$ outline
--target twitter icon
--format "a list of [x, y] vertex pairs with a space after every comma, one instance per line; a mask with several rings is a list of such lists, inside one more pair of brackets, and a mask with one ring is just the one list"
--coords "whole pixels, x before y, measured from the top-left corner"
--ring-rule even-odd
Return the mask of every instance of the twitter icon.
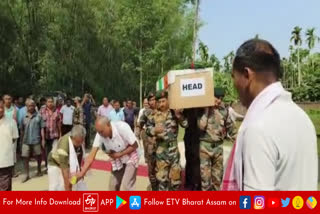
[[285, 200], [283, 199], [281, 199], [282, 207], [287, 207], [288, 206], [290, 202], [290, 198], [286, 198]]

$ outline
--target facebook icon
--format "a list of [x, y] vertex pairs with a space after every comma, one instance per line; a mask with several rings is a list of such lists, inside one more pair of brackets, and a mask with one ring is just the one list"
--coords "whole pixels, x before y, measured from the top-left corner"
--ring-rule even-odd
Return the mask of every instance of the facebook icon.
[[240, 209], [251, 209], [251, 197], [249, 196], [240, 196], [240, 201], [239, 206], [240, 204]]
[[139, 196], [130, 196], [129, 205], [130, 209], [133, 210], [139, 210], [141, 207], [141, 197]]

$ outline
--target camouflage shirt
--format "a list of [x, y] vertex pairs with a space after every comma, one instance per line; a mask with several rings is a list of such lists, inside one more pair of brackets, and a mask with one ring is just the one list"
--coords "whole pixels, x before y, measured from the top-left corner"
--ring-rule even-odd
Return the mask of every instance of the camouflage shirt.
[[[150, 118], [147, 122], [146, 125], [146, 132], [148, 136], [152, 137], [156, 137], [157, 141], [172, 142], [177, 140], [179, 125], [179, 124], [184, 125], [185, 120], [178, 120], [178, 118], [177, 118], [172, 110], [169, 109], [165, 112], [163, 112], [156, 110], [151, 113]], [[155, 131], [155, 127], [158, 126], [162, 126], [164, 129], [163, 133], [156, 134]]]
[[145, 125], [148, 123], [148, 120], [151, 120], [153, 116], [152, 114], [154, 110], [153, 110], [149, 108], [150, 109], [145, 109], [143, 112], [143, 113], [139, 119], [139, 123], [138, 126], [142, 129], [144, 126]]
[[235, 125], [230, 116], [227, 109], [223, 106], [225, 105], [221, 105], [217, 107], [210, 107], [208, 113], [203, 113], [203, 115], [198, 118], [198, 125], [201, 131], [200, 136], [200, 141], [203, 141], [212, 143], [217, 142], [221, 142], [226, 139], [228, 138], [232, 141], [234, 142], [236, 136], [236, 132]]
[[73, 124], [76, 125], [80, 125], [85, 126], [85, 123], [84, 112], [82, 107], [77, 107], [74, 109], [73, 116]]

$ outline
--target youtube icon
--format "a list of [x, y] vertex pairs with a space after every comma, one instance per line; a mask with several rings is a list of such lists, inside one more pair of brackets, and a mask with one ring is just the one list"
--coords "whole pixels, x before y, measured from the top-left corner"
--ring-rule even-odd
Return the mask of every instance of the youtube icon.
[[268, 207], [271, 208], [275, 208], [280, 207], [280, 199], [276, 198], [269, 198], [268, 201]]

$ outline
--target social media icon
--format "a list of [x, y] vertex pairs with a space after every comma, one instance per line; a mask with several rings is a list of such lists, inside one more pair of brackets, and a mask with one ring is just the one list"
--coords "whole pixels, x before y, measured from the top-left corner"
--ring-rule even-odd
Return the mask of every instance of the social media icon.
[[254, 209], [261, 210], [259, 209], [264, 209], [265, 207], [265, 197], [263, 196], [255, 196], [254, 199]]
[[280, 200], [277, 198], [269, 198], [268, 201], [268, 207], [271, 208], [276, 208], [280, 206]]
[[290, 202], [290, 198], [286, 198], [285, 200], [283, 199], [281, 199], [282, 207], [287, 207], [288, 206]]
[[297, 196], [293, 198], [292, 203], [293, 207], [296, 209], [301, 209], [303, 207], [304, 203], [304, 201], [302, 197], [301, 196]]
[[116, 196], [116, 209], [120, 208], [126, 204], [127, 202], [123, 199], [118, 196]]
[[315, 208], [317, 204], [317, 200], [312, 196], [311, 196], [307, 199], [306, 204], [310, 209], [314, 209]]
[[249, 196], [240, 196], [240, 204], [239, 202], [240, 209], [251, 209], [251, 197]]
[[141, 197], [139, 196], [130, 196], [130, 200], [129, 204], [130, 202], [129, 206], [131, 210], [137, 210], [141, 209]]

